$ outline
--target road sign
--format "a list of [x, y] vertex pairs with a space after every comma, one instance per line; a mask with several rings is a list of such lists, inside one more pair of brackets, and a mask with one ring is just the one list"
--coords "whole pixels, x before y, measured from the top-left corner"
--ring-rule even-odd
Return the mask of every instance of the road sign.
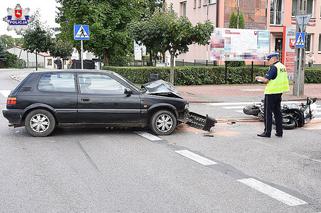
[[296, 33], [296, 37], [295, 44], [296, 48], [304, 48], [305, 44], [305, 32], [298, 32]]
[[299, 27], [301, 30], [302, 31], [303, 31], [302, 27], [303, 29], [308, 23], [311, 17], [311, 15], [297, 15], [296, 18], [297, 23]]
[[87, 25], [74, 25], [74, 40], [88, 40], [90, 39], [90, 35], [89, 26]]

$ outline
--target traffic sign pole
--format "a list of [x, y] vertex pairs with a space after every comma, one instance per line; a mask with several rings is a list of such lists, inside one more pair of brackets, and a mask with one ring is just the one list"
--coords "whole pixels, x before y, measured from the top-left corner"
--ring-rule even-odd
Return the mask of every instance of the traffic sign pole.
[[83, 71], [83, 40], [81, 40], [81, 68]]
[[90, 38], [90, 33], [89, 26], [87, 25], [76, 25], [75, 23], [74, 28], [74, 40], [80, 40], [81, 42], [81, 51], [80, 55], [81, 59], [80, 58], [81, 64], [81, 69], [83, 70], [84, 67], [83, 62], [83, 50], [84, 52], [83, 44], [83, 40], [89, 40]]
[[[296, 70], [294, 77], [293, 94], [293, 95], [297, 96], [301, 96], [304, 95], [304, 73], [305, 59], [304, 61], [305, 55], [305, 48], [304, 46], [302, 47], [297, 47]], [[305, 27], [308, 23], [311, 16], [306, 14], [307, 10], [306, 11], [307, 5], [307, 1], [305, 0], [298, 0], [297, 3], [297, 13], [296, 18], [297, 24], [297, 28], [296, 32], [300, 32], [301, 34], [301, 38], [304, 37]], [[301, 39], [304, 40], [306, 39]]]

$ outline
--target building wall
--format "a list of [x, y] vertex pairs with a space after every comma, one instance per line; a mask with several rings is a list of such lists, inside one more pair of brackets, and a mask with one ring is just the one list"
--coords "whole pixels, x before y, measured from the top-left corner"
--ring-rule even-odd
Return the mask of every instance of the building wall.
[[[173, 9], [180, 17], [182, 14], [182, 3], [186, 2], [186, 15], [193, 25], [195, 25], [198, 23], [204, 23], [208, 20], [211, 21], [214, 26], [216, 26], [216, 4], [207, 4], [207, 0], [171, 0], [167, 0], [166, 3], [169, 7], [171, 4]], [[202, 46], [194, 44], [189, 46], [189, 52], [181, 54], [176, 58], [179, 60], [183, 60], [188, 62], [192, 62], [195, 60], [209, 60], [209, 49], [208, 45]]]
[[[245, 24], [245, 28], [248, 29], [266, 29], [266, 21], [267, 21], [266, 17], [267, 13], [266, 8], [267, 5], [266, 0], [239, 0], [239, 6], [240, 12], [242, 12], [244, 16]], [[229, 23], [230, 17], [233, 12], [237, 12], [237, 0], [225, 0], [224, 2], [225, 6], [224, 13], [224, 27], [227, 28], [229, 27]]]
[[[307, 33], [311, 34], [311, 51], [307, 51], [307, 53], [311, 53], [315, 64], [321, 64], [321, 51], [318, 51], [319, 47], [319, 35], [321, 32], [321, 16], [320, 14], [321, 0], [314, 0], [313, 5], [313, 10], [312, 17], [306, 29]], [[275, 38], [282, 38], [283, 34], [283, 26], [290, 27], [296, 27], [296, 20], [294, 16], [292, 16], [292, 6], [293, 0], [283, 0], [283, 9], [282, 13], [283, 19], [282, 25], [277, 26], [270, 23], [270, 12], [268, 12], [267, 21], [268, 19], [268, 29], [271, 33], [271, 39], [270, 43], [271, 47], [271, 51], [276, 51], [274, 47], [275, 47]], [[271, 0], [269, 0], [268, 7], [268, 11], [270, 11], [270, 4]], [[308, 62], [308, 60], [305, 61]]]
[[[283, 27], [296, 27], [295, 17], [292, 17], [292, 0], [283, 0], [282, 5], [282, 21], [280, 25], [274, 25], [270, 23], [270, 8], [271, 0], [239, 0], [240, 4], [240, 11], [242, 11], [245, 17], [245, 28], [254, 29], [266, 29], [271, 32], [270, 49], [272, 51], [276, 51], [275, 46], [275, 42], [279, 39], [283, 38]], [[186, 15], [193, 24], [206, 21], [208, 19], [217, 27], [228, 27], [229, 23], [229, 19], [232, 11], [236, 11], [237, 0], [216, 0], [217, 4], [213, 4], [208, 7], [203, 3], [208, 0], [201, 0], [201, 6], [199, 3], [200, 0], [196, 0], [196, 7], [194, 6], [195, 0], [167, 0], [167, 5], [173, 4], [173, 8], [180, 16], [181, 12], [181, 3], [186, 1]], [[311, 52], [307, 52], [313, 54], [312, 58], [315, 60], [315, 64], [321, 64], [321, 51], [319, 51], [319, 42], [320, 44], [319, 36], [321, 33], [321, 0], [314, 0], [312, 19], [306, 29], [307, 33], [311, 33]], [[190, 45], [190, 52], [178, 56], [178, 59], [187, 61], [202, 60], [206, 60], [209, 56], [207, 46]], [[218, 4], [218, 8], [219, 14], [216, 13], [216, 8]], [[209, 12], [207, 14], [207, 8]], [[218, 20], [216, 21], [216, 16]]]
[[320, 9], [321, 5], [321, 0], [315, 0], [314, 3], [314, 9], [310, 23], [308, 23], [312, 26], [307, 26], [307, 30], [306, 28], [307, 33], [311, 33], [312, 35], [311, 51], [310, 51], [312, 54], [316, 64], [321, 64], [321, 51], [319, 51], [319, 41], [319, 36], [321, 33], [321, 13]]

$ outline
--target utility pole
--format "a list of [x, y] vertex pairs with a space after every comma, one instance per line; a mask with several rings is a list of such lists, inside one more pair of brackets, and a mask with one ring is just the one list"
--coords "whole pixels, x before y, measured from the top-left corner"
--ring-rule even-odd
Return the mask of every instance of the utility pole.
[[[303, 96], [304, 94], [304, 80], [305, 54], [305, 47], [303, 48], [297, 48], [296, 51], [297, 58], [296, 63], [296, 70], [294, 74], [294, 78], [293, 95], [298, 96]], [[307, 0], [298, 0], [297, 3], [296, 7], [297, 7], [296, 15], [306, 15], [307, 13]], [[300, 27], [297, 23], [296, 30], [296, 32], [305, 32], [305, 27], [303, 23]]]

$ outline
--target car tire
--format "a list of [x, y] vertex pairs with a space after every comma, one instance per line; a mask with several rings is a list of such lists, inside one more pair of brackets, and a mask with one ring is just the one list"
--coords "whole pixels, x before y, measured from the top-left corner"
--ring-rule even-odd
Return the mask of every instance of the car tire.
[[56, 124], [54, 116], [48, 111], [47, 110], [37, 109], [38, 110], [34, 110], [29, 113], [28, 114], [25, 119], [25, 127], [28, 133], [31, 135], [35, 137], [45, 137], [49, 135], [54, 131]]
[[156, 112], [152, 115], [150, 122], [150, 128], [154, 134], [155, 133], [157, 135], [170, 135], [175, 129], [177, 125], [177, 120], [175, 116], [172, 112], [165, 110], [161, 110]]

